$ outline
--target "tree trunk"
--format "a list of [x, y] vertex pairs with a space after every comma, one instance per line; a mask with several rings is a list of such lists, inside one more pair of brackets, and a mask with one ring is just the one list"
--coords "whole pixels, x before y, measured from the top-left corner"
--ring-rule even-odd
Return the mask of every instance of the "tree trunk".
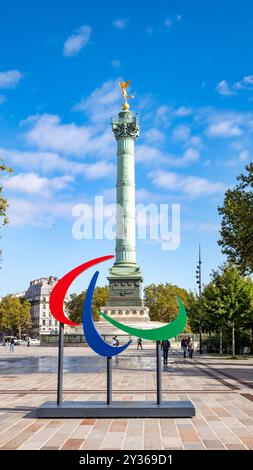
[[199, 328], [199, 353], [202, 354], [202, 348], [203, 350], [202, 345], [202, 325], [200, 325]]
[[235, 329], [234, 322], [232, 322], [232, 355], [235, 356]]
[[222, 325], [220, 328], [220, 347], [219, 354], [222, 355], [223, 349], [223, 336]]
[[251, 355], [253, 352], [253, 328], [251, 328]]
[[21, 326], [19, 326], [18, 330], [19, 328], [19, 339], [21, 340], [22, 339], [21, 336]]

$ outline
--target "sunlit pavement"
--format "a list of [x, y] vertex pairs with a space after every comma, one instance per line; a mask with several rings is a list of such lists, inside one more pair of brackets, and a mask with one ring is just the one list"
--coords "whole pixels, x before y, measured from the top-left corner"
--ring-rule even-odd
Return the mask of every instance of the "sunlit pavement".
[[[56, 392], [57, 348], [28, 347], [16, 346], [14, 353], [8, 352], [4, 347], [0, 347], [0, 449], [225, 449], [253, 449], [253, 359], [241, 359], [237, 360], [196, 355], [193, 360], [183, 359], [181, 350], [175, 346], [170, 354], [168, 368], [163, 369], [163, 400], [191, 399], [196, 408], [196, 417], [190, 419], [36, 419], [34, 408], [48, 400], [55, 400]], [[119, 400], [155, 400], [156, 381], [154, 344], [139, 352], [133, 347], [113, 360], [113, 398]], [[70, 348], [66, 347], [64, 353], [64, 400], [104, 400], [106, 390], [105, 359], [96, 356], [90, 349], [83, 347]]]

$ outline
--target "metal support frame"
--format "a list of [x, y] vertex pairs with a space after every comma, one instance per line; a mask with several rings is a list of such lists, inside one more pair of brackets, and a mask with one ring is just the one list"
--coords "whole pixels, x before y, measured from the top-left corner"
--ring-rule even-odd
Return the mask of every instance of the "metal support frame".
[[156, 341], [156, 375], [157, 395], [157, 405], [160, 405], [162, 400], [162, 389], [161, 370], [161, 350], [160, 341]]
[[112, 403], [112, 357], [107, 357], [107, 405], [111, 405]]
[[64, 324], [61, 323], [59, 333], [59, 343], [57, 387], [57, 402], [46, 402], [36, 409], [36, 414], [38, 418], [78, 418], [82, 417], [105, 418], [188, 418], [195, 416], [195, 409], [191, 401], [162, 401], [161, 359], [161, 346], [159, 341], [156, 341], [156, 371], [157, 393], [157, 401], [140, 402], [112, 401], [112, 357], [107, 357], [107, 401], [62, 401], [63, 385], [63, 364], [64, 342]]
[[64, 323], [60, 323], [59, 332], [59, 336], [58, 357], [58, 366], [57, 387], [57, 406], [62, 405], [62, 400], [63, 380], [63, 367], [64, 347]]

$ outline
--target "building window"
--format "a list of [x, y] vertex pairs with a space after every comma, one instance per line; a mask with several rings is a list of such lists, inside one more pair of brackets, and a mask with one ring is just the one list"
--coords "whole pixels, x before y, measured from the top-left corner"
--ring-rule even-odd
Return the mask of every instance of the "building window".
[[46, 309], [46, 304], [43, 304], [43, 309]]
[[46, 321], [44, 319], [42, 324], [43, 324], [44, 327], [46, 325]]

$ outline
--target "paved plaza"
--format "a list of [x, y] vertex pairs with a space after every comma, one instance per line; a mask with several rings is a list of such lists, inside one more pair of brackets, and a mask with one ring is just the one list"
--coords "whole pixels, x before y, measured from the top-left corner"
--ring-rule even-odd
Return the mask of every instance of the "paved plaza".
[[[163, 398], [167, 400], [191, 400], [196, 408], [196, 416], [192, 419], [36, 419], [35, 408], [48, 400], [55, 400], [56, 393], [57, 348], [24, 347], [20, 346], [15, 348], [14, 353], [9, 353], [4, 347], [0, 347], [0, 449], [36, 449], [50, 449], [54, 450], [85, 449], [199, 449], [242, 450], [253, 449], [253, 358], [236, 360], [203, 356], [184, 360], [180, 350], [175, 347], [171, 353], [169, 367], [163, 371]], [[65, 348], [64, 371], [64, 400], [104, 400], [106, 392], [106, 363], [104, 358], [95, 355], [89, 348]], [[155, 370], [155, 349], [146, 349], [139, 351], [130, 349], [113, 360], [113, 398], [119, 400], [155, 400], [156, 381]]]

